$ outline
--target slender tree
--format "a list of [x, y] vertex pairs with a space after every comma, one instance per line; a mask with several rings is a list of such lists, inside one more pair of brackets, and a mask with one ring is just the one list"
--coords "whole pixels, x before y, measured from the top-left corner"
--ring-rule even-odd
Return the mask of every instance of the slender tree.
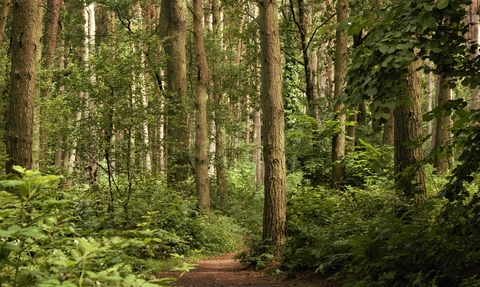
[[[451, 124], [451, 115], [444, 112], [436, 119], [435, 132], [435, 137], [433, 149], [437, 149], [434, 158], [434, 166], [436, 173], [442, 174], [446, 173], [448, 164], [451, 160], [451, 156], [448, 155], [448, 148], [447, 146], [451, 136], [450, 130]], [[437, 100], [436, 99], [437, 106], [441, 106], [451, 99], [451, 90], [448, 84], [448, 79], [441, 76], [437, 76], [436, 92]]]
[[282, 73], [277, 1], [273, 0], [263, 0], [258, 2], [260, 10], [260, 31], [262, 70], [262, 90], [261, 94], [262, 100], [262, 109], [264, 114], [263, 123], [263, 151], [265, 171], [264, 185], [265, 191], [263, 225], [263, 232], [262, 239], [264, 245], [273, 247], [273, 254], [278, 256], [280, 253], [280, 246], [285, 236], [286, 218], [286, 176], [285, 153], [284, 116], [282, 97]]
[[[224, 207], [228, 201], [227, 161], [227, 140], [225, 121], [226, 123], [226, 116], [224, 111], [227, 105], [222, 86], [222, 76], [220, 73], [219, 65], [212, 62], [214, 70], [212, 75], [213, 83], [213, 98], [217, 108], [214, 114], [215, 130], [215, 152], [214, 163], [216, 174], [216, 180], [218, 192], [221, 197]], [[221, 0], [214, 0], [211, 2], [212, 8], [212, 27], [214, 40], [216, 44], [215, 50], [222, 49], [221, 44], [223, 36], [221, 25]]]
[[16, 0], [13, 5], [13, 18], [11, 48], [11, 54], [10, 93], [6, 127], [6, 144], [8, 159], [6, 165], [6, 173], [12, 172], [13, 165], [18, 165], [28, 169], [32, 168], [32, 150], [33, 120], [34, 108], [36, 56], [38, 42], [35, 31], [38, 26], [37, 18], [38, 14], [38, 2], [35, 0]]
[[210, 200], [208, 176], [207, 129], [207, 115], [206, 104], [207, 96], [208, 74], [208, 65], [205, 50], [203, 28], [203, 15], [202, 0], [193, 0], [193, 13], [194, 31], [197, 73], [197, 78], [195, 102], [196, 111], [195, 126], [195, 165], [196, 171], [195, 175], [196, 189], [198, 197], [198, 202], [200, 209], [208, 214], [210, 211]]
[[[332, 188], [340, 188], [340, 182], [345, 178], [345, 165], [343, 161], [345, 154], [345, 115], [342, 111], [343, 105], [339, 104], [335, 104], [334, 109], [339, 124], [337, 132], [333, 135], [332, 144]], [[334, 84], [335, 82], [334, 95], [335, 99], [339, 98], [344, 85], [344, 80], [346, 72], [348, 45], [348, 40], [345, 28], [341, 24], [336, 31], [335, 65]], [[338, 0], [336, 5], [337, 17], [337, 22], [340, 23], [348, 19], [348, 0]]]

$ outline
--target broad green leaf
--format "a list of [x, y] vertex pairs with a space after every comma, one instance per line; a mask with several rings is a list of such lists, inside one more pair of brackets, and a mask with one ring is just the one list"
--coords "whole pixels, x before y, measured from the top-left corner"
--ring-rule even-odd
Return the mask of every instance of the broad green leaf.
[[24, 228], [18, 233], [26, 236], [31, 237], [35, 237], [37, 238], [42, 236], [42, 233], [36, 228]]
[[24, 174], [25, 173], [25, 169], [24, 168], [20, 166], [15, 165], [11, 168], [21, 174]]
[[439, 9], [443, 9], [447, 7], [449, 3], [449, 0], [440, 0], [437, 5], [438, 10]]
[[15, 232], [17, 232], [21, 230], [22, 229], [21, 227], [17, 225], [13, 225], [12, 227], [11, 225], [8, 229], [8, 231]]
[[22, 248], [12, 243], [8, 242], [3, 246], [3, 249], [15, 252], [21, 252], [22, 250]]
[[427, 17], [429, 18], [425, 19], [424, 24], [426, 27], [431, 28], [435, 28], [436, 26], [436, 22], [435, 18], [431, 17]]

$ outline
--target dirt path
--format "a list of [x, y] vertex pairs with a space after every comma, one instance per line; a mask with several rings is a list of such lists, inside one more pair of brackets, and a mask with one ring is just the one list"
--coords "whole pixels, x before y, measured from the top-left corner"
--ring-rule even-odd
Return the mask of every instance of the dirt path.
[[[269, 287], [292, 286], [301, 287], [334, 287], [339, 286], [330, 281], [315, 275], [303, 276], [299, 276], [295, 279], [286, 279], [281, 275], [269, 275], [264, 272], [258, 272], [244, 269], [239, 262], [233, 260], [234, 254], [226, 254], [197, 262], [198, 266], [193, 270], [185, 274], [175, 282], [173, 286], [192, 287], [208, 287], [212, 286], [221, 287], [239, 286], [262, 287], [264, 286]], [[172, 276], [176, 277], [180, 276], [178, 272], [171, 272], [161, 275], [168, 277]]]

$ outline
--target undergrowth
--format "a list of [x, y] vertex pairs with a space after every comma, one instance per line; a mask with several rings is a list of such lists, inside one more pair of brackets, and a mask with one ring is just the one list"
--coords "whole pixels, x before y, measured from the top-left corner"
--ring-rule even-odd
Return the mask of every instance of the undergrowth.
[[[18, 178], [0, 181], [1, 190], [0, 195], [0, 286], [91, 286], [95, 285], [108, 286], [168, 286], [176, 278], [155, 278], [155, 273], [166, 268], [186, 272], [195, 267], [190, 260], [205, 256], [237, 250], [243, 246], [242, 237], [246, 231], [232, 219], [222, 215], [212, 214], [208, 216], [198, 213], [191, 201], [157, 183], [134, 186], [130, 199], [130, 207], [125, 209], [122, 202], [116, 202], [113, 211], [109, 209], [109, 202], [101, 197], [102, 188], [93, 190], [75, 186], [69, 189], [62, 185], [62, 177], [57, 175], [46, 175], [16, 167], [17, 172], [21, 174]], [[128, 214], [123, 214], [120, 210], [127, 210]]]
[[[335, 274], [336, 280], [341, 281], [343, 286], [367, 287], [373, 286], [480, 286], [480, 280], [476, 278], [480, 268], [480, 234], [472, 224], [478, 216], [474, 213], [465, 214], [466, 207], [475, 196], [462, 202], [449, 202], [433, 193], [427, 196], [423, 204], [415, 207], [411, 203], [403, 201], [395, 194], [394, 189], [378, 180], [367, 182], [364, 189], [348, 188], [343, 191], [336, 191], [325, 188], [299, 187], [296, 191], [289, 193], [288, 204], [288, 237], [283, 255], [283, 268], [288, 272], [293, 273], [300, 269], [309, 268], [321, 273]], [[430, 183], [429, 186], [436, 186], [445, 180], [435, 178], [436, 184]], [[471, 184], [472, 195], [476, 193], [476, 184]], [[406, 214], [399, 215], [397, 210], [409, 210]]]

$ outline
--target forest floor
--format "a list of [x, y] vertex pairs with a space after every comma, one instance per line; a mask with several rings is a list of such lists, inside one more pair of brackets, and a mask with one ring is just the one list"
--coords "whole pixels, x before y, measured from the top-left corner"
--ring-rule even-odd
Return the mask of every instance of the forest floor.
[[[269, 274], [268, 269], [263, 271], [257, 271], [246, 269], [237, 261], [232, 258], [236, 254], [232, 253], [214, 257], [196, 262], [199, 265], [193, 270], [186, 273], [175, 282], [172, 286], [193, 287], [231, 287], [243, 286], [258, 287], [280, 287], [284, 286], [291, 287], [337, 287], [340, 285], [333, 281], [312, 272], [303, 272], [296, 274], [295, 278], [286, 278], [281, 274]], [[178, 277], [181, 272], [167, 272], [158, 275], [162, 277]]]

